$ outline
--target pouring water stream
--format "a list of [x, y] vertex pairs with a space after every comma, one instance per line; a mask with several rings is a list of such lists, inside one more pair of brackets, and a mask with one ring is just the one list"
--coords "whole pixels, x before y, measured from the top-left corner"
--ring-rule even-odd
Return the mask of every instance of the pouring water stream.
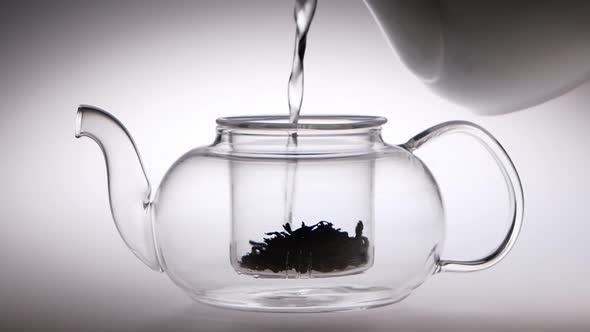
[[[294, 18], [296, 26], [296, 30], [294, 52], [292, 68], [288, 84], [289, 121], [294, 124], [298, 123], [303, 98], [304, 88], [304, 70], [303, 61], [305, 54], [307, 40], [307, 36], [317, 5], [317, 0], [296, 0], [294, 10]], [[295, 197], [296, 186], [297, 160], [287, 162], [286, 170], [284, 204], [285, 208], [285, 213], [284, 218], [285, 222], [293, 226], [293, 212]], [[297, 145], [297, 131], [288, 134], [287, 151], [290, 152], [296, 149]]]

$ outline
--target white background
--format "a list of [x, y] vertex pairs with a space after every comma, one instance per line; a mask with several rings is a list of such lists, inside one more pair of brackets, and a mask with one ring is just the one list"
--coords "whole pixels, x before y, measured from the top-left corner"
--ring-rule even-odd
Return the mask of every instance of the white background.
[[[0, 327], [10, 330], [66, 330], [309, 331], [472, 330], [507, 331], [587, 331], [590, 327], [590, 288], [588, 284], [590, 157], [587, 143], [590, 139], [590, 83], [548, 103], [516, 113], [495, 117], [477, 116], [434, 95], [405, 69], [389, 48], [362, 1], [321, 1], [309, 36], [303, 113], [338, 113], [383, 115], [390, 118], [383, 135], [389, 143], [401, 143], [420, 131], [439, 122], [456, 119], [472, 120], [490, 130], [505, 145], [521, 175], [526, 196], [525, 227], [512, 253], [502, 263], [489, 270], [471, 274], [446, 274], [434, 276], [402, 303], [379, 309], [346, 313], [305, 315], [259, 314], [221, 310], [193, 303], [162, 274], [153, 273], [129, 252], [117, 234], [108, 209], [104, 163], [98, 148], [89, 140], [74, 140], [73, 129], [76, 106], [81, 103], [96, 105], [116, 115], [129, 128], [139, 146], [153, 185], [157, 185], [170, 164], [186, 150], [214, 140], [214, 119], [221, 116], [287, 112], [286, 89], [292, 53], [294, 31], [291, 1], [197, 1], [193, 2], [58, 3], [22, 4], [0, 10], [0, 168], [2, 228], [0, 235]], [[489, 252], [504, 236], [506, 198], [500, 176], [483, 150], [467, 138], [451, 137], [430, 145], [419, 153], [438, 179], [447, 208], [448, 225], [445, 258], [476, 258]]]

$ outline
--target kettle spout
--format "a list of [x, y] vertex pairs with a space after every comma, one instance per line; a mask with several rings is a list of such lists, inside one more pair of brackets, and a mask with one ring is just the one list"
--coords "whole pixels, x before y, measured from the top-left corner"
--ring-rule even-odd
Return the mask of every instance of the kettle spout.
[[106, 162], [108, 189], [111, 212], [117, 228], [123, 240], [133, 253], [144, 263], [154, 270], [162, 271], [161, 265], [159, 264], [153, 229], [151, 212], [152, 208], [151, 199], [151, 187], [139, 154], [133, 139], [121, 122], [107, 112], [96, 107], [81, 105], [77, 111], [75, 136], [79, 138], [85, 136], [94, 140], [100, 147]]

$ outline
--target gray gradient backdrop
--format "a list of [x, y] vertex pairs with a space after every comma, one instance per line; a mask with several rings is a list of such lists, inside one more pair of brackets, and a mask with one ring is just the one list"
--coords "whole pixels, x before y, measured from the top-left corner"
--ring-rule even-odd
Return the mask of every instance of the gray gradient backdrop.
[[[0, 182], [3, 186], [0, 201], [2, 228], [0, 232], [0, 327], [5, 330], [148, 331], [468, 331], [589, 331], [590, 325], [589, 248], [590, 142], [590, 83], [542, 106], [499, 117], [481, 117], [434, 96], [396, 60], [362, 1], [320, 1], [309, 39], [303, 113], [353, 113], [385, 115], [391, 120], [384, 130], [384, 139], [397, 144], [429, 126], [445, 120], [464, 119], [477, 122], [494, 133], [510, 153], [521, 174], [526, 194], [526, 223], [519, 241], [505, 261], [490, 270], [471, 274], [446, 274], [434, 276], [403, 303], [379, 309], [346, 313], [305, 315], [261, 314], [227, 311], [194, 304], [162, 274], [153, 273], [130, 254], [117, 234], [108, 210], [105, 169], [99, 149], [89, 140], [74, 140], [74, 114], [78, 103], [94, 104], [116, 114], [128, 127], [138, 143], [153, 184], [157, 185], [169, 165], [186, 150], [213, 141], [215, 117], [253, 113], [287, 113], [286, 90], [293, 43], [292, 1], [191, 1], [131, 2], [59, 1], [32, 3], [23, 1], [0, 4]], [[487, 253], [503, 236], [506, 200], [497, 170], [479, 146], [458, 136], [432, 144], [419, 154], [431, 167], [440, 184], [449, 211], [445, 257], [473, 258]]]

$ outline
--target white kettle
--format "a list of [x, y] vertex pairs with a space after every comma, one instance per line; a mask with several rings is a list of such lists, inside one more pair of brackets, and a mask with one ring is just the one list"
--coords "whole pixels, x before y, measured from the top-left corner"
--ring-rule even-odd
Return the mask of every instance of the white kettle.
[[514, 111], [530, 107], [554, 98], [576, 87], [590, 78], [590, 1], [578, 0], [557, 1], [507, 0], [485, 1], [455, 0], [365, 0], [366, 4], [403, 63], [434, 92], [448, 100], [466, 107], [477, 113], [491, 115]]

